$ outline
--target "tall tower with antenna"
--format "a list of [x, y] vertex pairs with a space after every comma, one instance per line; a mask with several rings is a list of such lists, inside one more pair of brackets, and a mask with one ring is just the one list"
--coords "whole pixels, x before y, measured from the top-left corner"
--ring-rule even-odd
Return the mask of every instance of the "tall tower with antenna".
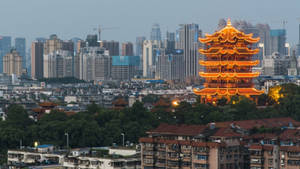
[[299, 32], [298, 36], [299, 36], [297, 47], [296, 57], [297, 55], [297, 57], [300, 56], [300, 17], [298, 18], [297, 19], [299, 23]]

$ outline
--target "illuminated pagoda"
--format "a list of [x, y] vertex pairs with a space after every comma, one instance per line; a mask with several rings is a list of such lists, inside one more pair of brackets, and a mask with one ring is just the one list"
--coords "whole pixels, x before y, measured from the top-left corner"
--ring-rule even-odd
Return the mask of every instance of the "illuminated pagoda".
[[252, 67], [259, 64], [259, 60], [252, 60], [252, 56], [258, 53], [260, 49], [252, 49], [252, 44], [257, 43], [261, 38], [252, 38], [253, 34], [246, 34], [238, 30], [231, 25], [230, 19], [228, 19], [227, 26], [211, 35], [207, 34], [205, 38], [199, 38], [200, 42], [205, 44], [205, 49], [199, 49], [199, 53], [206, 55], [206, 59], [198, 62], [205, 67], [206, 72], [199, 72], [199, 76], [205, 78], [204, 89], [194, 89], [194, 93], [201, 96], [201, 102], [213, 102], [220, 98], [224, 97], [229, 100], [232, 95], [242, 95], [248, 97], [261, 94], [264, 92], [254, 88], [254, 84], [251, 80], [259, 76], [259, 72], [252, 72]]

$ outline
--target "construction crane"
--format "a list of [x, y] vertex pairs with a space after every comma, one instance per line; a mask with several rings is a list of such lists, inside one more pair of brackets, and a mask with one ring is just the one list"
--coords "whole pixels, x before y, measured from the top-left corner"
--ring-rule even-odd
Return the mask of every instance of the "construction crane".
[[101, 34], [103, 30], [108, 30], [119, 29], [119, 27], [104, 27], [104, 28], [100, 25], [99, 24], [98, 28], [95, 28], [92, 30], [97, 31], [98, 31], [98, 40], [101, 41]]

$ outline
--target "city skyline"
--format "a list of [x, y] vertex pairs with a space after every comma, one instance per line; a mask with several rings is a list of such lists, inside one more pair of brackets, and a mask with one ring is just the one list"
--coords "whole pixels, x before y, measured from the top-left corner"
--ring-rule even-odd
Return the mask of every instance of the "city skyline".
[[[224, 18], [230, 18], [233, 20], [246, 20], [253, 24], [260, 23], [268, 23], [272, 29], [283, 28], [282, 21], [286, 20], [285, 28], [287, 29], [287, 41], [294, 45], [298, 42], [298, 20], [299, 14], [296, 12], [300, 10], [300, 2], [296, 0], [289, 1], [289, 3], [277, 0], [269, 1], [271, 0], [264, 1], [254, 0], [246, 5], [241, 1], [234, 0], [228, 1], [215, 0], [213, 1], [201, 1], [191, 0], [187, 1], [171, 0], [162, 1], [155, 0], [151, 1], [139, 0], [124, 1], [118, 0], [110, 1], [106, 0], [100, 1], [93, 0], [85, 1], [71, 0], [60, 1], [56, 0], [46, 1], [29, 0], [25, 2], [14, 0], [1, 2], [2, 9], [0, 13], [2, 17], [1, 19], [3, 24], [0, 28], [0, 35], [16, 37], [26, 37], [28, 44], [37, 37], [48, 37], [55, 32], [61, 39], [70, 39], [74, 37], [85, 39], [86, 34], [97, 33], [94, 29], [101, 25], [104, 27], [118, 27], [118, 29], [109, 30], [105, 30], [101, 33], [104, 40], [116, 40], [121, 42], [128, 41], [134, 42], [137, 36], [146, 36], [149, 40], [152, 25], [157, 22], [160, 26], [162, 35], [164, 39], [166, 31], [174, 32], [180, 24], [194, 23], [199, 24], [199, 28], [205, 33], [211, 33], [216, 30], [219, 19]], [[224, 7], [217, 10], [211, 11], [216, 4]], [[9, 19], [4, 18], [8, 13]]]

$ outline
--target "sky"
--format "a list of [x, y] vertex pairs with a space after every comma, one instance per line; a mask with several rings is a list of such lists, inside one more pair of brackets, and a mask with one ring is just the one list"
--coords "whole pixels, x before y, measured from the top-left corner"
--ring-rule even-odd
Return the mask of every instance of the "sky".
[[50, 34], [57, 34], [59, 38], [66, 40], [75, 37], [85, 39], [87, 34], [97, 33], [93, 30], [100, 25], [104, 28], [115, 27], [115, 29], [105, 30], [102, 31], [102, 39], [108, 40], [127, 41], [135, 42], [136, 36], [145, 36], [149, 38], [152, 24], [159, 23], [164, 37], [166, 31], [175, 31], [179, 24], [197, 23], [204, 33], [211, 33], [215, 31], [220, 18], [231, 18], [231, 20], [247, 20], [253, 24], [260, 23], [268, 23], [272, 29], [283, 28], [282, 21], [286, 19], [287, 41], [293, 45], [298, 43], [299, 35], [298, 28], [300, 13], [300, 0], [198, 0], [0, 0], [0, 35], [5, 35], [14, 37], [25, 37], [27, 40], [27, 48], [36, 37], [49, 37]]

